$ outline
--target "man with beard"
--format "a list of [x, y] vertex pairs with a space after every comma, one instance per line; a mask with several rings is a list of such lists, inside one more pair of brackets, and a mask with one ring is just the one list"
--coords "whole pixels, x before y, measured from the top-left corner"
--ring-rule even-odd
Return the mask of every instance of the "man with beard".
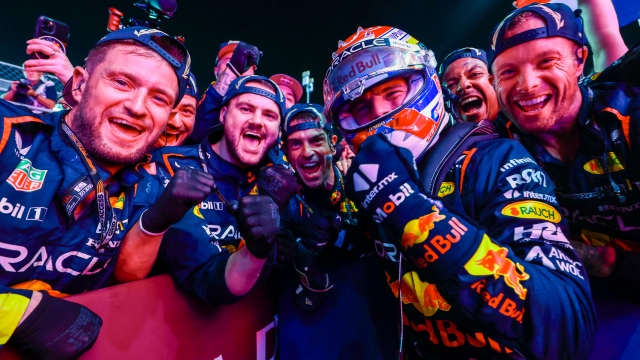
[[[335, 122], [357, 153], [347, 173], [345, 186], [347, 194], [358, 207], [361, 221], [368, 221], [376, 252], [384, 263], [384, 272], [376, 275], [386, 279], [390, 291], [401, 308], [397, 313], [398, 324], [404, 326], [398, 336], [423, 357], [448, 358], [587, 358], [593, 339], [595, 316], [588, 282], [582, 271], [580, 260], [563, 234], [567, 226], [554, 199], [553, 186], [539, 166], [519, 143], [505, 139], [496, 139], [488, 122], [473, 126], [484, 131], [470, 144], [465, 137], [452, 145], [450, 135], [470, 124], [459, 124], [447, 129], [448, 122], [436, 73], [433, 53], [416, 39], [400, 29], [381, 26], [361, 29], [340, 43], [323, 84], [326, 114]], [[550, 266], [538, 254], [553, 254], [554, 263]], [[532, 200], [514, 192], [536, 194]]]
[[[189, 169], [191, 173], [208, 174], [214, 178], [216, 189], [207, 198], [188, 212], [181, 221], [171, 227], [162, 240], [158, 255], [161, 266], [166, 267], [180, 285], [211, 305], [232, 303], [246, 294], [269, 273], [276, 260], [276, 239], [280, 230], [278, 207], [268, 195], [258, 195], [258, 176], [259, 166], [270, 148], [274, 146], [279, 136], [281, 119], [285, 109], [285, 98], [274, 82], [265, 77], [253, 75], [240, 77], [231, 82], [223, 100], [220, 115], [221, 126], [198, 145], [184, 147], [159, 149], [154, 153], [155, 165], [148, 170], [166, 184], [179, 169]], [[154, 264], [150, 256], [145, 264], [148, 270]]]
[[339, 357], [377, 359], [394, 357], [397, 346], [395, 335], [395, 315], [387, 310], [395, 305], [395, 299], [387, 294], [384, 278], [367, 276], [379, 269], [376, 256], [369, 256], [375, 252], [370, 239], [366, 239], [365, 224], [357, 222], [358, 210], [345, 194], [344, 174], [350, 160], [341, 159], [342, 172], [334, 163], [335, 148], [331, 141], [332, 131], [324, 116], [324, 108], [314, 104], [298, 104], [289, 109], [283, 125], [284, 152], [302, 185], [301, 200], [293, 198], [282, 217], [283, 237], [298, 239], [294, 265], [283, 268], [278, 282], [279, 290], [278, 322], [280, 347], [278, 352], [281, 359], [331, 359]]
[[492, 83], [493, 79], [488, 70], [486, 55], [485, 51], [479, 49], [467, 47], [454, 51], [445, 57], [439, 68], [439, 77], [441, 81], [444, 94], [448, 101], [451, 113], [458, 119], [465, 122], [477, 122], [483, 120], [493, 121], [497, 117], [499, 109]]
[[192, 132], [194, 127], [196, 113], [199, 96], [195, 76], [190, 72], [186, 90], [184, 95], [178, 106], [173, 109], [163, 135], [158, 140], [155, 145], [156, 148], [167, 146], [178, 146], [182, 145]]
[[220, 125], [220, 121], [219, 117], [223, 99], [231, 82], [239, 76], [254, 75], [256, 71], [262, 52], [259, 51], [257, 47], [243, 42], [231, 40], [221, 44], [214, 69], [216, 80], [209, 85], [202, 97], [199, 101], [194, 130], [187, 142], [190, 144], [197, 144], [203, 141], [208, 134]]
[[[108, 283], [116, 265], [122, 242], [132, 237], [150, 241], [161, 237], [148, 222], [138, 221], [142, 213], [156, 198], [158, 188], [149, 188], [135, 196], [136, 185], [144, 177], [134, 169], [160, 135], [166, 125], [171, 109], [179, 103], [185, 90], [190, 63], [189, 54], [182, 44], [159, 30], [132, 27], [111, 33], [100, 40], [88, 55], [85, 66], [75, 68], [67, 93], [77, 105], [69, 112], [56, 112], [39, 118], [0, 100], [0, 110], [5, 118], [0, 145], [0, 170], [4, 180], [0, 186], [0, 212], [3, 234], [0, 244], [0, 310], [1, 326], [0, 345], [10, 341], [30, 358], [62, 358], [77, 357], [89, 348], [98, 336], [101, 319], [85, 307], [56, 298], [100, 288]], [[168, 193], [159, 197], [176, 209], [179, 202], [200, 200]], [[170, 222], [156, 217], [155, 222], [165, 225]]]
[[[527, 6], [511, 14], [494, 31], [489, 59], [495, 78], [495, 86], [502, 112], [500, 123], [510, 132], [511, 136], [520, 140], [550, 176], [556, 187], [557, 200], [562, 207], [563, 215], [569, 222], [573, 244], [583, 260], [588, 273], [601, 279], [592, 279], [594, 294], [610, 291], [611, 285], [636, 301], [640, 301], [640, 288], [637, 281], [640, 265], [640, 209], [640, 169], [637, 161], [639, 122], [638, 98], [626, 83], [610, 83], [588, 88], [578, 84], [587, 54], [579, 25], [570, 9], [561, 4]], [[558, 21], [564, 21], [564, 26], [556, 30]]]

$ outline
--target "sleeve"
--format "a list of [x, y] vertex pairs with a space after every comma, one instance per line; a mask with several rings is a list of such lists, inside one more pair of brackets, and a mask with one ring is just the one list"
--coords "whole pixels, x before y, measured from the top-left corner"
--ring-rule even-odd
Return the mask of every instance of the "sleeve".
[[31, 298], [31, 291], [14, 289], [0, 285], [0, 348], [5, 345], [17, 327], [19, 322], [26, 311]]
[[589, 284], [580, 260], [563, 234], [568, 231], [555, 199], [554, 188], [549, 178], [519, 143], [508, 140], [491, 140], [482, 148], [471, 148], [462, 164], [458, 189], [466, 208], [474, 220], [452, 212], [420, 194], [413, 196], [412, 189], [403, 188], [404, 195], [389, 196], [397, 209], [400, 200], [413, 198], [411, 212], [415, 218], [409, 222], [388, 216], [383, 223], [400, 241], [400, 248], [421, 280], [436, 285], [441, 295], [451, 306], [452, 315], [462, 323], [470, 323], [508, 347], [521, 350], [527, 358], [588, 358], [595, 329], [595, 312], [591, 298]]
[[227, 287], [225, 277], [225, 270], [230, 254], [227, 248], [220, 247], [217, 242], [211, 242], [209, 234], [210, 230], [205, 220], [200, 217], [198, 208], [194, 207], [192, 211], [188, 212], [181, 221], [171, 227], [168, 232], [164, 235], [159, 254], [160, 260], [169, 268], [170, 272], [179, 285], [209, 304], [218, 305], [233, 303], [241, 298], [233, 295]]
[[45, 92], [45, 97], [51, 100], [56, 100], [58, 96], [55, 88], [55, 84], [52, 82], [47, 80]]
[[210, 131], [216, 126], [220, 124], [219, 117], [223, 98], [213, 87], [213, 83], [211, 83], [200, 100], [197, 108], [194, 129], [189, 139], [190, 143], [194, 144], [202, 142]]

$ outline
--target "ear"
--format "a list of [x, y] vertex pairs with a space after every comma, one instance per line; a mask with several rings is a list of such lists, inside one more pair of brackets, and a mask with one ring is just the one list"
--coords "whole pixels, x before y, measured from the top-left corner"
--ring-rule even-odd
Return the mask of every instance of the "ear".
[[330, 140], [331, 140], [331, 145], [335, 145], [338, 141], [338, 136], [334, 134], [333, 133]]
[[226, 115], [228, 110], [228, 106], [223, 106], [225, 107], [222, 107], [219, 118], [220, 123], [223, 125], [226, 119]]
[[583, 46], [583, 47], [577, 49], [576, 52], [576, 56], [577, 66], [576, 70], [577, 72], [576, 77], [580, 77], [583, 73], [585, 64], [589, 53], [588, 50], [587, 46]]
[[76, 102], [80, 103], [87, 83], [89, 78], [88, 72], [83, 67], [77, 66], [74, 70], [72, 77], [72, 87], [71, 94]]

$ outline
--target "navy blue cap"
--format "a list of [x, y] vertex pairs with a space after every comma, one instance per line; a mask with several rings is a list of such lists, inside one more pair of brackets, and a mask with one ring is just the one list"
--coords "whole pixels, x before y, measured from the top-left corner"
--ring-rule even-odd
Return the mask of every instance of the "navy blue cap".
[[[222, 105], [226, 105], [232, 98], [238, 95], [246, 93], [250, 93], [263, 96], [275, 102], [278, 106], [280, 110], [281, 119], [284, 118], [284, 114], [286, 113], [286, 102], [283, 94], [275, 82], [266, 77], [258, 75], [249, 75], [247, 76], [242, 76], [235, 79], [231, 82], [226, 93], [223, 98]], [[272, 85], [273, 89], [273, 92], [249, 85], [247, 83], [253, 81], [264, 81]]]
[[[332, 128], [330, 123], [328, 123], [324, 114], [324, 106], [308, 103], [306, 104], [296, 104], [289, 108], [285, 117], [283, 124], [283, 135], [286, 137], [292, 133], [309, 129], [322, 129], [332, 133]], [[290, 123], [293, 118], [297, 115], [305, 112], [309, 113], [316, 118], [316, 120], [304, 122], [291, 126]]]
[[194, 97], [198, 102], [199, 98], [199, 93], [198, 91], [196, 79], [193, 73], [190, 72], [189, 74], [187, 88], [186, 86], [185, 94]]
[[[540, 4], [534, 3], [515, 10], [494, 28], [489, 39], [488, 58], [489, 68], [497, 56], [508, 49], [529, 41], [542, 38], [553, 37], [563, 37], [573, 41], [580, 45], [584, 45], [588, 42], [584, 35], [583, 24], [581, 16], [581, 10], [574, 11], [567, 5], [560, 3], [552, 3]], [[539, 15], [545, 20], [547, 26], [539, 28], [528, 30], [505, 39], [504, 36], [509, 23], [518, 15], [526, 11], [530, 11]]]
[[487, 53], [483, 50], [471, 47], [466, 47], [459, 49], [455, 50], [446, 56], [440, 65], [438, 72], [438, 76], [441, 78], [443, 74], [446, 70], [450, 64], [459, 59], [464, 58], [475, 58], [480, 60], [486, 64], [488, 64], [487, 59]]
[[[141, 26], [132, 26], [111, 32], [99, 40], [94, 47], [100, 44], [117, 40], [134, 40], [152, 49], [157, 53], [171, 65], [175, 72], [178, 80], [179, 88], [179, 92], [173, 107], [178, 105], [186, 91], [191, 65], [191, 58], [185, 46], [179, 41], [158, 29], [153, 29]], [[185, 60], [181, 62], [172, 56], [153, 40], [153, 37], [159, 37], [168, 39], [185, 52]], [[70, 79], [65, 86], [63, 93], [63, 98], [71, 107], [77, 104], [71, 95], [72, 91], [72, 81]]]

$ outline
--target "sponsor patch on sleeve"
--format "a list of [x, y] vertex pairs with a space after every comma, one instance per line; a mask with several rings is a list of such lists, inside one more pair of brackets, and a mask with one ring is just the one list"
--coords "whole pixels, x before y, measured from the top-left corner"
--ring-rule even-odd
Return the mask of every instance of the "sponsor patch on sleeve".
[[553, 207], [544, 203], [536, 201], [519, 201], [507, 205], [502, 209], [501, 213], [506, 216], [529, 219], [537, 219], [549, 221], [557, 224], [561, 219], [560, 213]]

